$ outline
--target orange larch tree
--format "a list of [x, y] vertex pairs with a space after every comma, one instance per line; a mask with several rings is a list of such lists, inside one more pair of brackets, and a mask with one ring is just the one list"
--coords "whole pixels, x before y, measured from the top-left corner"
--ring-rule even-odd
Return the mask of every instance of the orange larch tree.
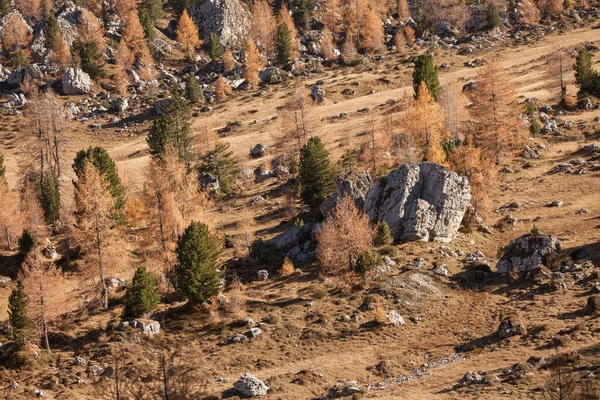
[[252, 21], [251, 34], [258, 47], [262, 49], [269, 59], [274, 59], [275, 55], [275, 41], [277, 28], [277, 24], [273, 14], [272, 9], [266, 0], [258, 0], [253, 2], [252, 13]]
[[41, 255], [38, 247], [32, 249], [26, 257], [20, 274], [28, 299], [27, 312], [43, 339], [44, 346], [47, 351], [51, 352], [48, 336], [50, 324], [54, 318], [66, 311], [64, 305], [68, 297], [67, 292], [64, 287], [64, 278], [62, 272], [54, 263], [41, 260]]
[[444, 114], [440, 106], [434, 99], [427, 88], [426, 84], [420, 83], [418, 91], [418, 97], [410, 102], [404, 122], [404, 127], [408, 141], [411, 146], [422, 150], [422, 160], [440, 163], [445, 163], [445, 154], [443, 148], [443, 143], [448, 139], [449, 135], [444, 126]]
[[198, 28], [186, 10], [185, 9], [179, 20], [176, 32], [177, 41], [183, 44], [188, 55], [192, 53], [194, 49], [202, 45], [202, 41], [199, 36]]
[[260, 82], [259, 75], [259, 71], [262, 67], [260, 56], [253, 39], [249, 38], [246, 45], [246, 56], [244, 62], [244, 77], [251, 85], [255, 86]]
[[497, 162], [504, 155], [510, 154], [515, 147], [526, 139], [527, 134], [521, 120], [516, 97], [516, 89], [506, 71], [498, 60], [489, 60], [483, 68], [479, 71], [477, 79], [478, 86], [476, 90], [472, 91], [470, 97], [472, 104], [470, 110], [475, 122], [473, 127], [475, 132], [474, 141], [475, 145], [489, 151], [495, 155]]

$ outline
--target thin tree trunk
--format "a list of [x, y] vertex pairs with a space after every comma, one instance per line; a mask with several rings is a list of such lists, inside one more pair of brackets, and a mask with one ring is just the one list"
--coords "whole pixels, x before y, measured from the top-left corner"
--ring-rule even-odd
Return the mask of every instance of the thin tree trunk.
[[38, 267], [38, 280], [39, 290], [41, 310], [42, 325], [44, 340], [45, 347], [48, 352], [51, 352], [49, 343], [48, 334], [48, 327], [47, 323], [44, 296], [44, 291], [43, 284], [41, 280], [41, 272]]
[[5, 227], [5, 234], [8, 250], [10, 251], [14, 250], [12, 248], [12, 243], [10, 239], [10, 236], [8, 228], [9, 227]]
[[103, 305], [104, 309], [108, 309], [108, 287], [107, 289], [104, 273], [104, 268], [102, 256], [102, 244], [100, 234], [100, 230], [98, 214], [96, 211], [95, 216], [96, 234], [98, 259], [100, 274], [101, 282], [103, 290]]
[[168, 381], [167, 368], [166, 361], [164, 353], [164, 350], [162, 350], [161, 355], [161, 360], [163, 376], [163, 382], [164, 398], [165, 400], [169, 400], [169, 394]]
[[120, 370], [117, 354], [113, 355], [114, 359], [115, 369], [115, 390], [116, 400], [120, 400]]
[[163, 207], [160, 194], [157, 191], [157, 204], [159, 219], [159, 227], [161, 238], [161, 243], [163, 251], [166, 251], [166, 240], [164, 234], [163, 210]]

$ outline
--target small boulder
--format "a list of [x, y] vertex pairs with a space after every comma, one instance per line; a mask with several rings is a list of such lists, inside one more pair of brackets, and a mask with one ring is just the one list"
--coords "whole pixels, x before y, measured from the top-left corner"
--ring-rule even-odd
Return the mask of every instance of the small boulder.
[[269, 147], [267, 145], [263, 144], [256, 144], [250, 151], [250, 157], [254, 159], [261, 158], [267, 155], [269, 151]]
[[258, 270], [256, 276], [258, 281], [264, 281], [268, 280], [269, 275], [267, 270]]
[[319, 103], [321, 103], [325, 98], [325, 94], [326, 94], [325, 90], [322, 86], [318, 85], [313, 85], [311, 88], [311, 96], [313, 100]]
[[118, 97], [112, 101], [111, 107], [113, 111], [118, 112], [123, 112], [127, 110], [129, 106], [129, 102], [127, 98], [123, 97]]
[[248, 398], [265, 396], [270, 388], [266, 384], [250, 373], [245, 373], [238, 381], [233, 384], [234, 390], [242, 396]]
[[501, 339], [503, 339], [518, 335], [525, 335], [527, 332], [523, 321], [516, 317], [512, 316], [504, 319], [501, 323], [498, 330], [498, 334]]
[[93, 82], [89, 75], [79, 68], [75, 68], [67, 68], [64, 73], [62, 78], [62, 82], [63, 92], [67, 95], [78, 95], [87, 94], [91, 93]]
[[118, 327], [120, 330], [124, 330], [128, 326], [134, 329], [140, 329], [144, 335], [153, 336], [160, 333], [160, 324], [158, 321], [145, 319], [137, 319], [130, 321], [122, 321]]
[[388, 312], [386, 316], [388, 321], [394, 326], [398, 326], [405, 325], [405, 321], [401, 315], [396, 311], [392, 310]]
[[554, 253], [560, 251], [560, 244], [558, 238], [552, 235], [532, 233], [528, 233], [512, 241], [503, 249], [501, 257], [496, 266], [498, 273], [502, 274], [506, 274], [514, 270], [522, 272], [530, 271], [541, 264], [546, 266], [546, 261], [549, 256]]

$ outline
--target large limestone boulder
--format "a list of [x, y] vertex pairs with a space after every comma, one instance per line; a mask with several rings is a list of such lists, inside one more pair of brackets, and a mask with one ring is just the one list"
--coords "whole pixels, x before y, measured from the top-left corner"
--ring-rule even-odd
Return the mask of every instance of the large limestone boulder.
[[560, 243], [557, 237], [552, 235], [533, 233], [528, 233], [510, 242], [503, 250], [502, 255], [496, 266], [498, 274], [506, 274], [514, 270], [522, 272], [530, 271], [541, 265], [547, 265], [548, 256], [556, 252], [560, 251]]
[[364, 210], [373, 222], [385, 222], [389, 225], [393, 238], [401, 240], [416, 240], [442, 242], [449, 242], [453, 239], [459, 228], [464, 215], [471, 199], [470, 187], [467, 177], [462, 177], [439, 164], [428, 162], [423, 162], [419, 164], [405, 164], [377, 182], [368, 192], [365, 201]]
[[78, 95], [91, 93], [92, 87], [93, 82], [89, 75], [80, 69], [78, 68], [67, 68], [64, 73], [62, 80], [63, 92], [68, 95]]
[[250, 373], [245, 373], [238, 381], [234, 383], [234, 390], [242, 396], [245, 397], [250, 398], [254, 397], [265, 396], [270, 388], [263, 382]]
[[199, 27], [200, 35], [205, 42], [209, 40], [210, 33], [214, 33], [218, 35], [223, 45], [227, 47], [240, 47], [244, 45], [249, 34], [251, 23], [251, 13], [245, 4], [239, 0], [199, 0], [189, 7], [188, 12], [198, 27]]

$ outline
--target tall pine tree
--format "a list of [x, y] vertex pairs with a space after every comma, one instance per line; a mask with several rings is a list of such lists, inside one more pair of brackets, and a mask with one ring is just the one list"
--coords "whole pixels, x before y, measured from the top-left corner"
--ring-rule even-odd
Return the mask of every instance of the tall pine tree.
[[194, 158], [193, 141], [191, 130], [189, 102], [179, 94], [177, 90], [173, 90], [173, 93], [168, 105], [161, 116], [155, 120], [153, 124], [150, 128], [147, 140], [151, 155], [156, 158], [161, 159], [165, 152], [166, 146], [169, 145], [176, 149], [180, 162], [181, 160], [189, 169]]
[[186, 84], [184, 96], [191, 104], [197, 103], [201, 100], [202, 96], [202, 89], [197, 79], [193, 73], [190, 73], [186, 79], [185, 84]]
[[9, 323], [12, 330], [13, 339], [22, 339], [26, 337], [32, 326], [31, 321], [27, 314], [27, 296], [25, 292], [23, 282], [18, 280], [16, 288], [12, 290], [9, 299], [8, 307]]
[[60, 39], [60, 28], [57, 20], [53, 12], [49, 12], [49, 14], [46, 18], [44, 22], [43, 31], [45, 40], [45, 44], [46, 48], [51, 49], [55, 48], [56, 41]]
[[285, 23], [281, 23], [278, 28], [277, 32], [276, 43], [277, 60], [278, 64], [285, 67], [291, 62], [292, 48], [292, 34], [287, 24]]
[[415, 96], [415, 98], [418, 97], [419, 87], [421, 82], [425, 82], [430, 93], [434, 98], [437, 101], [440, 84], [438, 77], [438, 67], [434, 65], [434, 61], [432, 56], [428, 54], [423, 54], [416, 58], [413, 73], [413, 85]]
[[60, 194], [58, 181], [53, 172], [48, 170], [43, 173], [41, 182], [40, 195], [40, 204], [44, 212], [44, 216], [47, 224], [52, 225], [59, 219], [60, 207]]
[[208, 46], [209, 46], [208, 52], [210, 59], [214, 62], [221, 61], [223, 57], [224, 53], [224, 49], [221, 43], [219, 36], [211, 32], [209, 38], [209, 42]]
[[177, 289], [179, 293], [193, 303], [200, 304], [219, 293], [220, 287], [218, 259], [221, 251], [219, 238], [210, 233], [208, 226], [199, 222], [192, 221], [177, 243], [176, 253], [178, 263], [176, 267], [177, 283]]
[[324, 145], [319, 137], [310, 137], [308, 141], [302, 148], [300, 152], [300, 165], [299, 176], [301, 187], [301, 195], [302, 199], [312, 210], [316, 210], [324, 199], [334, 191], [335, 187], [329, 159], [329, 154], [326, 150]]

